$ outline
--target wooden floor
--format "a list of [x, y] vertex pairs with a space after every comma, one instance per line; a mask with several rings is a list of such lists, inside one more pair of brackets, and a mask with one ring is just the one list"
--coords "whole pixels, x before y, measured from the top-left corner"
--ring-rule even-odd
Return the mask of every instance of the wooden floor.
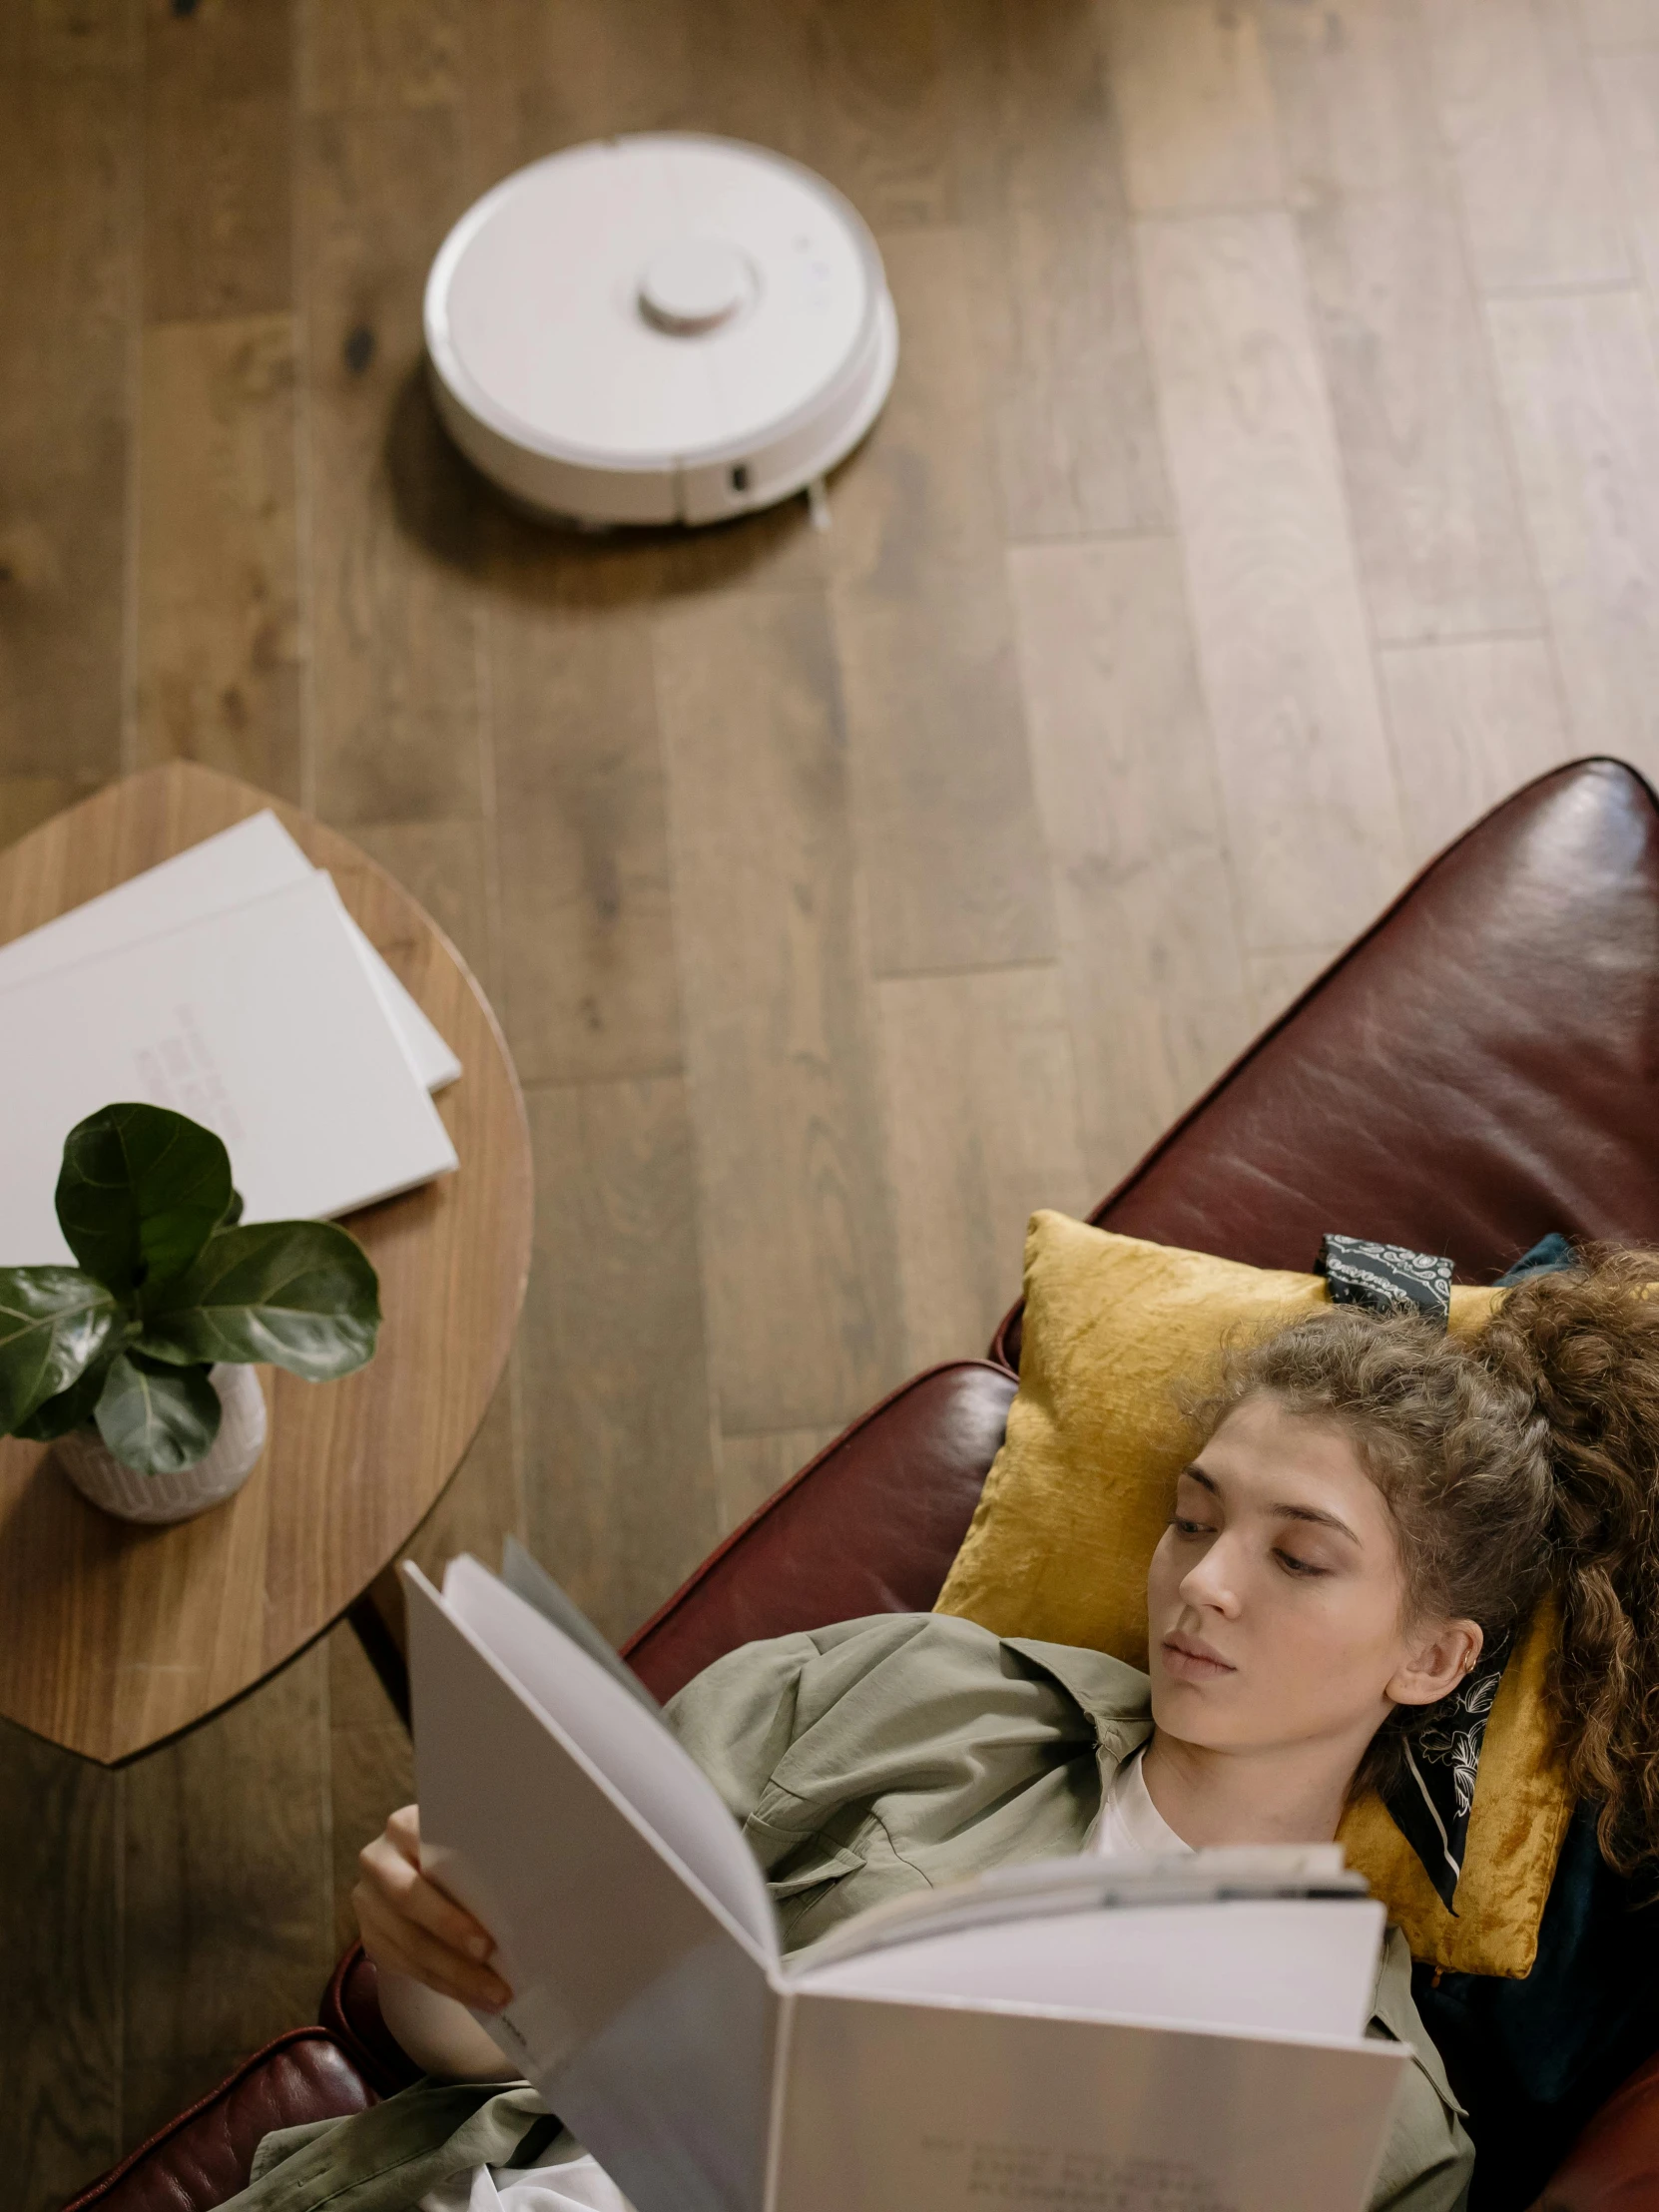
[[[527, 1088], [538, 1166], [537, 1262], [516, 1365], [422, 1551], [489, 1547], [516, 1526], [613, 1633], [638, 1621], [730, 1524], [869, 1399], [921, 1363], [976, 1350], [1016, 1286], [1022, 1222], [1034, 1203], [1084, 1207], [1420, 860], [1515, 784], [1564, 756], [1605, 749], [1659, 772], [1659, 0], [18, 0], [0, 28], [0, 838], [136, 764], [185, 753], [297, 799], [365, 843], [439, 915], [495, 997]], [[903, 332], [899, 381], [877, 433], [831, 483], [828, 534], [796, 507], [686, 541], [572, 542], [515, 520], [482, 491], [436, 430], [419, 375], [419, 288], [437, 242], [479, 190], [526, 159], [586, 136], [669, 124], [725, 131], [789, 150], [841, 184], [879, 233]], [[52, 2206], [264, 2037], [306, 2018], [339, 1942], [353, 1851], [410, 1788], [406, 1745], [351, 1643], [339, 1634], [178, 1747], [112, 1775], [0, 1730], [0, 2171], [20, 2212]]]

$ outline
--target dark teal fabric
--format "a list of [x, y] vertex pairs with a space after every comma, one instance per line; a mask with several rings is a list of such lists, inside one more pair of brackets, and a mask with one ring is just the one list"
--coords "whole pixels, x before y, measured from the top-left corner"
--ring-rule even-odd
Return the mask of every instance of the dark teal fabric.
[[1423, 2024], [1439, 2049], [1454, 2088], [1467, 2110], [1466, 2126], [1477, 2148], [1469, 2212], [1520, 2212], [1534, 2200], [1580, 2130], [1624, 2079], [1659, 2048], [1659, 1905], [1641, 1903], [1642, 1893], [1605, 1866], [1595, 1838], [1595, 1808], [1580, 1807], [1569, 1829], [1540, 1929], [1536, 1962], [1525, 1980], [1446, 1973], [1417, 1965], [1412, 1990]]

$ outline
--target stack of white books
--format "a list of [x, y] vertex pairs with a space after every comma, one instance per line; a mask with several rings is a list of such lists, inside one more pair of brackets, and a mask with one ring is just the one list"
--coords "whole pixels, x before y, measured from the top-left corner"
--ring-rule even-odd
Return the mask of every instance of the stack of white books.
[[140, 1100], [171, 1108], [215, 1130], [227, 1144], [246, 1222], [335, 1217], [453, 1170], [457, 1157], [430, 1095], [461, 1074], [455, 1055], [344, 909], [329, 874], [316, 868], [270, 811], [212, 837], [0, 949], [0, 1031], [8, 1040], [0, 1110], [0, 1266], [73, 1263], [53, 1210], [64, 1138], [75, 1124], [108, 1103]]
[[982, 2200], [990, 2212], [1363, 2212], [1409, 2052], [1366, 2035], [1384, 1918], [1335, 1846], [1219, 1850], [1173, 1859], [1084, 1857], [1019, 1866], [876, 1908], [788, 1958], [770, 1894], [736, 1820], [634, 1682], [529, 1557], [510, 1545], [502, 1579], [466, 1555], [450, 1562], [441, 1591], [405, 1565], [422, 1860], [426, 1873], [492, 1930], [513, 2000], [501, 2015], [474, 2015], [642, 2212], [954, 2212]]

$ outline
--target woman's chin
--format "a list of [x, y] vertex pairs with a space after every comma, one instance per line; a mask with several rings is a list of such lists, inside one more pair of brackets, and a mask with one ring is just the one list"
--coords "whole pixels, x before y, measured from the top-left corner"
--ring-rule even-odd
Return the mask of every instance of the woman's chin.
[[1235, 1678], [1230, 1675], [1198, 1680], [1177, 1679], [1154, 1667], [1151, 1679], [1151, 1712], [1156, 1729], [1202, 1744], [1208, 1732], [1205, 1721], [1217, 1722], [1226, 1709], [1228, 1691]]

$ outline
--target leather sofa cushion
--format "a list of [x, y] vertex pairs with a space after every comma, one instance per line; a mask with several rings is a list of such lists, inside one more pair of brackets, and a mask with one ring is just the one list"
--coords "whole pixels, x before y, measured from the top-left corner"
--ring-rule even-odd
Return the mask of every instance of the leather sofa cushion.
[[1599, 2110], [1537, 2201], [1533, 2212], [1651, 2212], [1659, 2203], [1659, 2057], [1640, 2067]]
[[199, 2212], [220, 2205], [247, 2185], [254, 2151], [268, 2131], [358, 2111], [377, 2101], [374, 2091], [328, 2032], [320, 2026], [290, 2030], [255, 2054], [207, 2096], [172, 2120], [72, 2203], [69, 2212]]

